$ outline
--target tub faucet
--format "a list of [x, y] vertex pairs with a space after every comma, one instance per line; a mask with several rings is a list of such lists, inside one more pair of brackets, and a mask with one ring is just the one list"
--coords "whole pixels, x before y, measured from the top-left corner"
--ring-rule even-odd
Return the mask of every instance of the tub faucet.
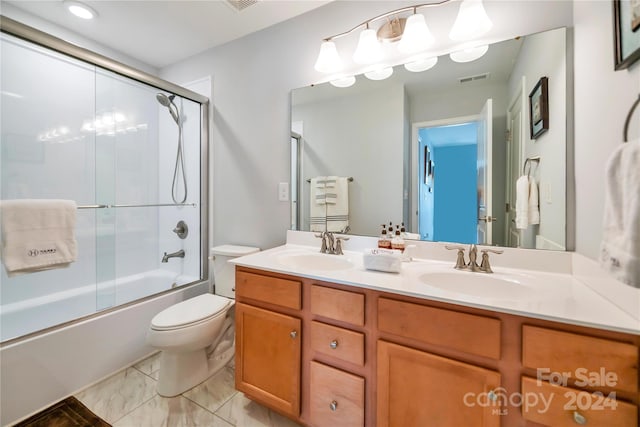
[[166, 252], [165, 252], [161, 262], [163, 263], [167, 263], [169, 258], [173, 258], [175, 257], [180, 258], [184, 258], [185, 256], [185, 251], [183, 250], [179, 250], [179, 251], [172, 253], [167, 254]]

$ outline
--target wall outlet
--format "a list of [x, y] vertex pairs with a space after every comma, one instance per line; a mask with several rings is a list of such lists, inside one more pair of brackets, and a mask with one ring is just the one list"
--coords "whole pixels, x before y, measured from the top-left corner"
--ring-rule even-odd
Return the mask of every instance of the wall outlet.
[[280, 182], [278, 185], [278, 200], [281, 201], [289, 201], [289, 183], [287, 182]]

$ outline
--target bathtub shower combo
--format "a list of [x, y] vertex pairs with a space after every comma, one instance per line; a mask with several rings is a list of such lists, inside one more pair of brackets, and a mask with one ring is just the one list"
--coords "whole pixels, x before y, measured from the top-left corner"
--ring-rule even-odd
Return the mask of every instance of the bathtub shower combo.
[[[125, 326], [119, 337], [136, 342], [138, 354], [145, 350], [144, 336], [151, 316], [166, 306], [208, 289], [207, 222], [208, 97], [134, 69], [1, 16], [1, 103], [0, 199], [68, 199], [77, 203], [75, 236], [78, 250], [77, 260], [68, 267], [9, 277], [3, 265], [0, 274], [0, 347], [4, 372], [17, 371], [18, 364], [7, 368], [12, 359], [25, 360], [24, 354], [33, 354], [39, 338], [64, 342], [63, 333], [74, 333], [74, 325], [85, 327], [95, 318], [138, 317], [142, 325]], [[6, 374], [2, 382], [3, 397], [15, 393]], [[3, 403], [1, 425], [12, 419]], [[85, 381], [95, 380], [110, 369], [106, 366], [101, 372], [86, 377]], [[34, 361], [34, 368], [53, 361], [43, 356], [42, 361]], [[135, 314], [148, 301], [156, 306]], [[93, 358], [98, 365], [101, 355], [84, 355]], [[67, 385], [66, 393], [72, 391], [77, 385]], [[40, 400], [52, 399], [52, 393]], [[111, 368], [122, 361], [110, 363]]]

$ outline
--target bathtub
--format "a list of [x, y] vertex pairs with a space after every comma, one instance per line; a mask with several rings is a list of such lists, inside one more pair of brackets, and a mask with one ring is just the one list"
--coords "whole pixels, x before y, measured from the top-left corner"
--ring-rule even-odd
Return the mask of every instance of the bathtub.
[[[209, 291], [209, 281], [197, 282], [171, 291], [172, 286], [178, 286], [199, 279], [159, 270], [155, 270], [118, 279], [114, 282], [108, 283], [95, 284], [2, 306], [0, 324], [4, 340], [23, 335], [26, 327], [35, 330], [50, 327], [42, 332], [0, 344], [0, 426], [11, 424], [79, 391], [146, 356], [154, 350], [146, 345], [145, 338], [151, 318], [168, 306]], [[46, 322], [41, 321], [42, 315], [46, 314]], [[161, 295], [146, 296], [165, 291]], [[72, 320], [90, 315], [84, 319]]]

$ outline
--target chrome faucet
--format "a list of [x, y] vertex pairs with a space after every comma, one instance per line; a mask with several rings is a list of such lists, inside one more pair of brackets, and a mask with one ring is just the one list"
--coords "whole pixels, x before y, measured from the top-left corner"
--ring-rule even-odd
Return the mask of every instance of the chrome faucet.
[[324, 231], [321, 233], [314, 236], [321, 239], [321, 247], [320, 252], [326, 254], [343, 255], [342, 246], [342, 242], [350, 239], [348, 238], [334, 235], [333, 232]]
[[457, 250], [457, 256], [456, 263], [454, 267], [455, 269], [472, 271], [472, 272], [493, 273], [489, 261], [489, 252], [499, 254], [503, 253], [503, 250], [485, 249], [481, 249], [482, 256], [481, 257], [481, 264], [478, 266], [477, 259], [477, 247], [475, 244], [471, 244], [469, 248], [469, 262], [466, 264], [464, 254], [465, 248], [462, 246], [451, 246], [447, 245], [444, 247], [448, 250]]
[[163, 263], [167, 263], [170, 257], [171, 258], [184, 258], [185, 256], [185, 252], [184, 250], [180, 250], [173, 253], [166, 254], [168, 253], [164, 251], [164, 255], [161, 262]]

